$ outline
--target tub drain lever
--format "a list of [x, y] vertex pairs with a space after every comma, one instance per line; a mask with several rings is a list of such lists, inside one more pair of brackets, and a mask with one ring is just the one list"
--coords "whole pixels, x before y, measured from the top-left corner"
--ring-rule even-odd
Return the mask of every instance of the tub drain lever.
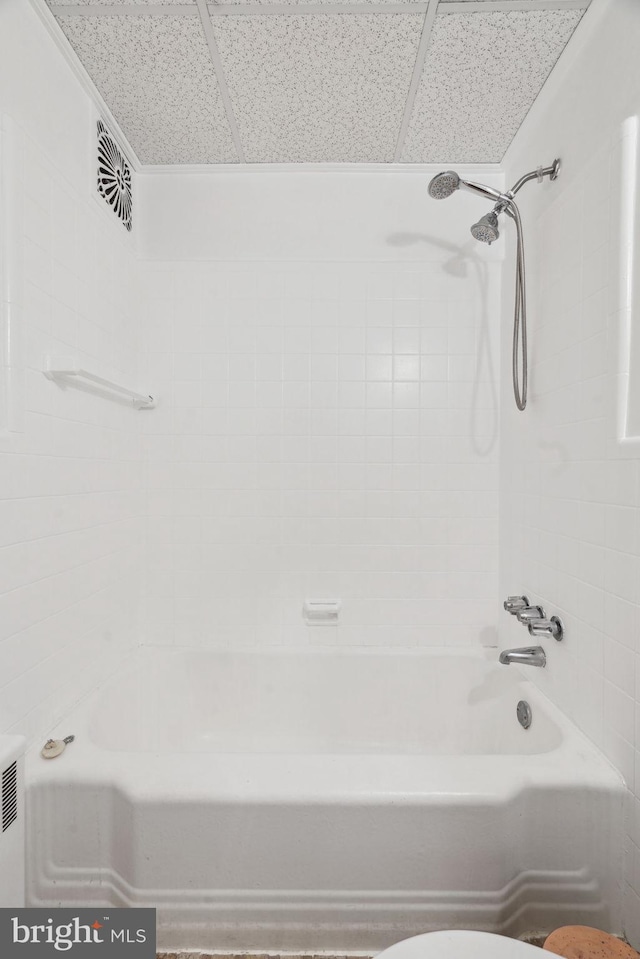
[[75, 737], [73, 734], [62, 739], [48, 739], [41, 751], [41, 756], [46, 759], [53, 759], [62, 753], [65, 749], [66, 745], [74, 741]]

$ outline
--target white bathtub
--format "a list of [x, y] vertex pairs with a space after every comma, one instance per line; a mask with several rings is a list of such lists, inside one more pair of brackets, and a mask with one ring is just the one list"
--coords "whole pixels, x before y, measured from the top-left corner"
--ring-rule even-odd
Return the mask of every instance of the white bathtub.
[[[513, 667], [496, 666], [497, 652], [332, 650], [204, 651], [147, 649], [137, 651], [119, 674], [83, 704], [54, 733], [76, 735], [76, 741], [56, 760], [28, 757], [29, 804], [28, 899], [30, 905], [150, 905], [159, 909], [159, 945], [163, 948], [226, 950], [374, 951], [410, 934], [446, 927], [483, 929], [517, 935], [569, 923], [583, 923], [618, 931], [623, 782], [593, 746]], [[516, 703], [524, 697], [533, 707], [533, 724], [526, 732], [516, 721]]]

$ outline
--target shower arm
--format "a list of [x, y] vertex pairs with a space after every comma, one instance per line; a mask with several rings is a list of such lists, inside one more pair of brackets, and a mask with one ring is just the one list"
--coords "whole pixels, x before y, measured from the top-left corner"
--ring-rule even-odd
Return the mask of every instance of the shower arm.
[[560, 159], [555, 159], [549, 167], [541, 167], [522, 176], [508, 192], [504, 193], [482, 184], [460, 179], [459, 186], [469, 191], [485, 198], [495, 200], [500, 209], [498, 213], [508, 207], [509, 203], [526, 183], [536, 179], [541, 182], [546, 175], [553, 181], [557, 178], [560, 166]]
[[557, 180], [560, 169], [560, 160], [554, 160], [551, 166], [538, 168], [520, 177], [507, 193], [501, 193], [488, 187], [478, 187], [476, 183], [461, 182], [475, 193], [479, 193], [484, 196], [495, 196], [496, 204], [493, 209], [493, 213], [508, 213], [511, 218], [515, 219], [510, 209], [514, 196], [519, 193], [523, 186], [533, 180], [537, 180], [540, 184], [547, 175], [550, 180]]
[[560, 160], [556, 158], [549, 167], [540, 167], [536, 170], [522, 176], [511, 189], [507, 192], [506, 196], [512, 199], [527, 182], [536, 179], [541, 183], [545, 176], [549, 176], [552, 181], [557, 179], [560, 167]]

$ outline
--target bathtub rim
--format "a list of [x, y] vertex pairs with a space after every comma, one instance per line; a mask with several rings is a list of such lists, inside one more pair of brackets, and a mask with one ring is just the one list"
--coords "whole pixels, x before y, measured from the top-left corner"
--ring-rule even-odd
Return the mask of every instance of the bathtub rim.
[[407, 803], [429, 804], [444, 801], [464, 804], [477, 801], [503, 802], [525, 788], [583, 785], [586, 790], [625, 790], [624, 778], [602, 752], [517, 666], [531, 706], [544, 710], [561, 732], [561, 744], [548, 752], [534, 753], [461, 754], [331, 753], [266, 753], [174, 752], [110, 750], [94, 743], [89, 736], [90, 711], [101, 693], [125, 671], [142, 663], [150, 656], [190, 652], [276, 655], [287, 653], [341, 657], [346, 655], [367, 656], [459, 657], [497, 663], [498, 648], [439, 647], [221, 647], [210, 650], [192, 646], [142, 647], [134, 649], [113, 673], [81, 699], [49, 735], [54, 739], [73, 733], [77, 739], [58, 759], [46, 761], [40, 757], [41, 742], [33, 744], [26, 755], [27, 785], [32, 789], [71, 781], [79, 785], [106, 785], [115, 787], [131, 798], [140, 800], [264, 802]]

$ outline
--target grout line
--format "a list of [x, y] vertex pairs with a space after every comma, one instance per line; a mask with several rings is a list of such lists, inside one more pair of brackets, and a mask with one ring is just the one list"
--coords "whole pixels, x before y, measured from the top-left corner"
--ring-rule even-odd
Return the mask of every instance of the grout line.
[[394, 157], [394, 162], [400, 162], [405, 140], [414, 106], [416, 96], [421, 79], [427, 55], [434, 23], [440, 0], [430, 0], [426, 13], [411, 80], [396, 145]]
[[245, 156], [225, 77], [222, 63], [216, 42], [212, 24], [209, 14], [206, 0], [195, 0], [197, 6], [206, 40], [217, 79], [222, 100], [239, 162], [245, 163]]
[[[425, 163], [395, 163], [382, 162], [340, 163], [298, 162], [266, 163], [248, 162], [244, 164], [217, 163], [207, 164], [143, 164], [140, 171], [146, 175], [166, 175], [176, 173], [183, 175], [231, 174], [262, 174], [279, 175], [304, 174], [377, 175], [409, 175], [432, 176], [442, 168], [441, 164]], [[460, 163], [455, 166], [462, 177], [471, 179], [483, 175], [503, 175], [503, 169], [499, 163], [470, 164]]]
[[[35, 627], [39, 626], [47, 620], [51, 620], [88, 601], [104, 593], [114, 584], [125, 583], [128, 577], [124, 576], [118, 579], [110, 580], [107, 585], [99, 588], [90, 593], [84, 594], [79, 599], [75, 600], [64, 607], [40, 618], [2, 640], [4, 642], [13, 636], [20, 635]], [[5, 689], [19, 679], [43, 664], [53, 659], [60, 653], [96, 630], [100, 624], [83, 631], [81, 635], [62, 646], [53, 653], [19, 673], [14, 678], [3, 684], [1, 688]]]
[[[126, 487], [118, 488], [112, 489], [105, 489], [88, 491], [75, 489], [57, 493], [45, 493], [27, 494], [21, 493], [14, 496], [10, 495], [4, 497], [4, 501], [22, 501], [40, 499], [56, 499], [62, 497], [78, 497], [99, 496], [126, 493], [131, 493], [132, 489]], [[78, 459], [79, 457], [66, 456], [62, 457], [57, 454], [29, 454], [35, 456], [42, 456], [43, 458], [68, 459]], [[173, 436], [173, 433], [152, 434], [154, 435]], [[99, 463], [108, 462], [113, 462], [104, 458], [98, 460]], [[129, 463], [132, 461], [118, 460], [118, 463]], [[139, 467], [141, 461], [135, 461], [135, 466]], [[137, 487], [133, 492], [137, 494], [141, 491]], [[81, 459], [91, 459], [90, 457], [80, 458]]]
[[454, 0], [441, 0], [439, 13], [444, 14], [454, 13], [489, 12], [524, 12], [540, 10], [554, 10], [559, 11], [577, 9], [586, 9], [590, 4], [592, 0], [466, 0], [462, 2]]
[[[410, 0], [406, 2], [393, 2], [355, 3], [333, 2], [297, 3], [292, 2], [272, 3], [257, 2], [241, 3], [211, 3], [205, 0], [210, 16], [232, 16], [245, 15], [262, 16], [295, 15], [301, 16], [343, 14], [410, 14], [427, 13], [430, 5], [429, 0]], [[79, 5], [75, 4], [57, 5], [50, 9], [55, 16], [80, 17], [116, 16], [127, 17], [150, 16], [154, 17], [197, 16], [202, 9], [198, 0], [192, 4], [142, 5], [134, 3], [124, 5], [102, 4]], [[592, 0], [463, 0], [441, 0], [439, 14], [464, 14], [496, 12], [523, 12], [539, 10], [561, 10], [586, 9]]]
[[[98, 523], [94, 523], [87, 525], [83, 523], [80, 525], [39, 536], [27, 538], [23, 537], [17, 540], [5, 543], [0, 546], [0, 552], [20, 546], [41, 543], [55, 538], [72, 536], [76, 534], [98, 530], [96, 529], [118, 527], [121, 523], [130, 522], [138, 522], [145, 519], [149, 515], [155, 516], [158, 514], [144, 514], [140, 513], [132, 516], [106, 520]], [[32, 498], [46, 499], [48, 497], [30, 497]], [[68, 494], [72, 496], [77, 494]]]
[[428, 7], [428, 2], [370, 3], [335, 3], [331, 2], [298, 4], [294, 3], [250, 3], [215, 5], [209, 5], [209, 12], [211, 16], [245, 15], [262, 16], [284, 15], [309, 16], [343, 14], [351, 15], [370, 14], [378, 14], [412, 15], [425, 13]]
[[[119, 554], [130, 555], [130, 547], [119, 546], [91, 559], [80, 562], [18, 585], [2, 592], [1, 596], [10, 596], [22, 590], [27, 590], [42, 583], [81, 569], [85, 570]], [[0, 650], [3, 643], [15, 636], [29, 629], [34, 625], [57, 614], [56, 612], [48, 614], [25, 627], [9, 634], [0, 641]], [[71, 603], [68, 608], [95, 594], [91, 593]], [[4, 681], [0, 681], [0, 688], [9, 684]], [[118, 580], [109, 580], [108, 585]]]
[[135, 4], [120, 5], [108, 4], [94, 4], [83, 6], [73, 4], [65, 5], [56, 5], [49, 8], [56, 17], [62, 16], [79, 17], [114, 16], [125, 17], [130, 16], [134, 17], [141, 16], [198, 16], [198, 9], [195, 4], [179, 4], [157, 5], [152, 6]]

